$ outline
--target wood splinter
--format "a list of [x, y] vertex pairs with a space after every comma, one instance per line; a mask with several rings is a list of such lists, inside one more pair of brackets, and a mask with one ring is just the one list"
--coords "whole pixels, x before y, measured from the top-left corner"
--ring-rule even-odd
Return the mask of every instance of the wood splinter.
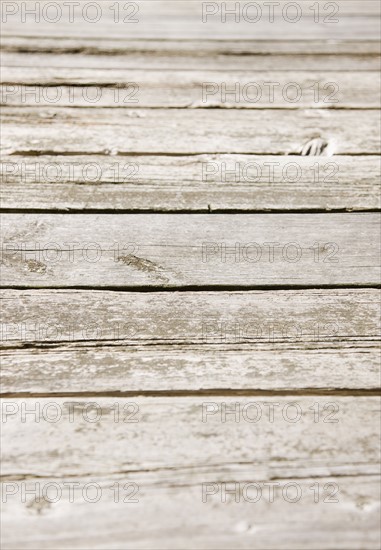
[[315, 137], [307, 142], [299, 151], [300, 156], [322, 156], [328, 145], [328, 142], [324, 139], [319, 137]]

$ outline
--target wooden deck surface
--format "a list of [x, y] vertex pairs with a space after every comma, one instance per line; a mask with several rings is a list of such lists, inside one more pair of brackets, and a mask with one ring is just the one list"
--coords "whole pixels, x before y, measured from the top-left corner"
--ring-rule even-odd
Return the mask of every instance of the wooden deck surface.
[[[66, 10], [58, 21], [51, 22], [59, 2], [39, 1], [40, 20], [25, 14], [36, 2], [3, 2], [2, 47], [1, 240], [2, 549], [7, 550], [160, 550], [377, 550], [380, 546], [380, 147], [379, 2], [370, 0], [276, 2], [272, 21], [265, 2], [212, 2], [173, 0], [97, 1], [99, 20], [91, 24], [82, 16], [86, 0], [80, 0], [72, 22]], [[223, 22], [223, 4], [238, 11]]]

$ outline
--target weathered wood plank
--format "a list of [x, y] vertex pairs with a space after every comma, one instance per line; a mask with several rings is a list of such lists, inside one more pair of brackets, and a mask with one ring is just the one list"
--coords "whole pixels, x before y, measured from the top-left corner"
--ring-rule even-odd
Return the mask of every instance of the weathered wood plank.
[[380, 128], [378, 118], [373, 110], [327, 110], [323, 109], [289, 110], [219, 110], [150, 109], [108, 108], [92, 109], [82, 108], [32, 107], [16, 108], [8, 107], [3, 110], [3, 154], [25, 153], [34, 154], [49, 153], [102, 154], [107, 153], [116, 154], [139, 153], [160, 154], [240, 153], [247, 154], [290, 154], [300, 152], [304, 145], [318, 135], [328, 143], [326, 153], [339, 155], [352, 154], [380, 154]]
[[[36, 502], [33, 494], [24, 499], [18, 493], [6, 502], [4, 536], [14, 548], [21, 534], [31, 548], [41, 536], [47, 547], [62, 547], [62, 525], [72, 525], [67, 513], [76, 518], [68, 539], [70, 547], [85, 547], [94, 538], [94, 509], [103, 516], [97, 527], [102, 531], [95, 547], [110, 548], [110, 531], [113, 548], [124, 548], [122, 541], [128, 530], [131, 547], [151, 548], [155, 538], [155, 547], [167, 548], [168, 536], [176, 548], [192, 548], [199, 536], [201, 547], [215, 549], [216, 535], [223, 547], [253, 548], [251, 532], [253, 508], [240, 498], [241, 506], [234, 505], [234, 494], [225, 504], [220, 495], [202, 502], [203, 483], [222, 492], [225, 482], [239, 494], [248, 483], [258, 483], [261, 488], [270, 482], [282, 489], [288, 483], [302, 491], [298, 505], [303, 510], [298, 517], [301, 523], [295, 523], [295, 507], [291, 509], [277, 491], [273, 503], [264, 497], [259, 507], [255, 525], [264, 538], [257, 540], [260, 549], [263, 541], [269, 542], [267, 524], [272, 526], [280, 514], [288, 537], [282, 536], [280, 548], [294, 540], [306, 540], [301, 534], [305, 513], [312, 514], [313, 525], [318, 533], [335, 533], [314, 538], [321, 546], [343, 548], [337, 538], [336, 526], [346, 518], [351, 517], [357, 545], [372, 548], [378, 536], [377, 489], [379, 426], [377, 421], [369, 422], [369, 413], [377, 411], [379, 398], [297, 398], [268, 398], [264, 401], [235, 398], [232, 404], [241, 412], [274, 408], [274, 423], [264, 416], [255, 423], [242, 420], [238, 422], [230, 414], [223, 423], [219, 414], [201, 416], [205, 398], [150, 399], [136, 398], [133, 405], [126, 399], [69, 400], [49, 397], [44, 399], [4, 400], [8, 412], [15, 411], [3, 423], [2, 437], [9, 444], [3, 454], [3, 488], [19, 489], [21, 494], [27, 487], [43, 492], [50, 481], [58, 489], [69, 482], [77, 483], [75, 497], [82, 504], [69, 506], [67, 488], [59, 502], [50, 506], [46, 498]], [[80, 497], [83, 486], [91, 481], [105, 494], [89, 515], [89, 505]], [[315, 502], [308, 503], [312, 485], [317, 484], [323, 505], [331, 488], [339, 495], [335, 508], [331, 502], [327, 521], [327, 511]], [[138, 492], [139, 501], [126, 516], [126, 502], [112, 502], [116, 482], [124, 498], [129, 496], [131, 487]], [[37, 521], [37, 516], [48, 519], [53, 512], [59, 516], [60, 526], [52, 532], [43, 521]], [[231, 404], [224, 399], [214, 397], [206, 402], [217, 411]], [[290, 422], [290, 409], [296, 410], [295, 403], [301, 409], [299, 422]], [[36, 409], [38, 421], [28, 414], [22, 423], [23, 411]], [[63, 414], [58, 422], [50, 422], [53, 410]], [[104, 450], [105, 440], [113, 443], [106, 460]], [[126, 422], [134, 410], [139, 423]], [[172, 513], [181, 502], [181, 516]], [[114, 530], [123, 515], [123, 529]], [[95, 422], [89, 422], [98, 411], [101, 417]], [[84, 527], [91, 520], [91, 535]], [[115, 423], [115, 412], [118, 408], [121, 414]], [[36, 441], [45, 441], [42, 447], [34, 445]], [[184, 542], [184, 524], [189, 534]], [[315, 421], [317, 404], [321, 413]], [[14, 533], [22, 517], [22, 527]], [[78, 533], [77, 520], [83, 525]], [[364, 544], [364, 520], [367, 526]], [[351, 510], [361, 510], [361, 517]], [[195, 528], [198, 535], [190, 536]]]
[[228, 41], [211, 40], [207, 41], [143, 40], [132, 41], [127, 38], [116, 40], [101, 35], [95, 39], [87, 38], [84, 42], [80, 37], [76, 39], [40, 37], [35, 39], [2, 35], [2, 67], [43, 67], [47, 73], [52, 73], [52, 69], [111, 70], [173, 70], [253, 71], [284, 70], [332, 71], [336, 73], [344, 70], [361, 71], [368, 70], [378, 71], [380, 58], [379, 42], [366, 40], [361, 41], [349, 40], [322, 41], [300, 40], [296, 41], [274, 40], [246, 41], [242, 40]]
[[[41, 289], [4, 291], [2, 386], [6, 418], [2, 424], [3, 486], [14, 482], [19, 490], [4, 506], [2, 538], [6, 548], [231, 549], [379, 549], [379, 399], [374, 396], [379, 385], [377, 291], [368, 289], [213, 292], [135, 292], [40, 290], [44, 287], [134, 288], [251, 287], [337, 285], [374, 285], [379, 283], [379, 218], [373, 215], [154, 216], [38, 215], [4, 216], [3, 285]], [[378, 107], [374, 69], [379, 59], [372, 38], [378, 37], [378, 2], [340, 2], [339, 23], [313, 22], [310, 2], [303, 2], [304, 19], [294, 25], [282, 20], [222, 24], [218, 18], [203, 24], [200, 18], [201, 2], [139, 2], [139, 25], [113, 24], [109, 2], [103, 2], [100, 23], [20, 23], [18, 15], [5, 25], [5, 82], [61, 86], [64, 94], [76, 83], [74, 105], [87, 106], [80, 85], [102, 86], [102, 99], [97, 106], [119, 106], [112, 98], [114, 82], [138, 81], [141, 94], [133, 109], [72, 109], [69, 102], [29, 109], [20, 94], [8, 98], [17, 107], [4, 109], [4, 164], [27, 163], [26, 171], [6, 172], [4, 208], [100, 210], [211, 210], [377, 209], [376, 183], [379, 130], [376, 112], [364, 109]], [[246, 76], [300, 82], [305, 89], [314, 77], [339, 83], [339, 112], [306, 96], [295, 106], [309, 109], [291, 112], [283, 97], [253, 107], [282, 107], [282, 111], [201, 111], [200, 90], [203, 80], [244, 84]], [[263, 499], [257, 503], [222, 501], [220, 494], [203, 503], [202, 484], [232, 482], [295, 484], [303, 491], [299, 503]], [[103, 486], [105, 498], [95, 505], [85, 501], [70, 503], [67, 490], [57, 503], [19, 497], [26, 483], [95, 482]], [[252, 160], [279, 162], [274, 181], [263, 171], [256, 182], [220, 176], [224, 162], [248, 164]], [[140, 502], [130, 505], [115, 501], [111, 486], [137, 483]], [[298, 153], [315, 136], [327, 141], [324, 157], [272, 156]], [[33, 160], [39, 168], [70, 161], [58, 183], [51, 175], [34, 178]], [[296, 161], [302, 170], [298, 182], [282, 181], [284, 165]], [[93, 162], [102, 169], [100, 182], [87, 182], [82, 163]], [[332, 485], [339, 488], [339, 503], [320, 502]], [[289, 403], [303, 411], [297, 423], [283, 415]], [[240, 408], [239, 422], [230, 413], [223, 422], [220, 411], [225, 405]], [[44, 418], [46, 406], [63, 412], [57, 423]], [[260, 243], [261, 259], [252, 259], [253, 248], [242, 248], [250, 242]], [[227, 104], [217, 97], [214, 107], [246, 107], [246, 101]], [[119, 182], [114, 172], [121, 162], [129, 166]], [[201, 175], [206, 161], [215, 163], [209, 179]], [[257, 153], [270, 156], [222, 156], [214, 153]], [[207, 401], [218, 413], [201, 418]], [[202, 242], [217, 242], [203, 259]], [[319, 485], [319, 503], [314, 502], [311, 485]], [[273, 259], [266, 243], [278, 241]], [[128, 422], [131, 402], [137, 423]], [[214, 40], [239, 37], [238, 44]], [[256, 423], [250, 421], [259, 407], [262, 414]], [[173, 107], [194, 107], [186, 115]], [[300, 261], [295, 261], [294, 248], [302, 250]], [[326, 17], [326, 2], [320, 2], [321, 13]], [[343, 42], [342, 37], [367, 39]], [[131, 42], [133, 36], [150, 40]], [[319, 165], [319, 177], [310, 168]]]
[[33, 348], [29, 342], [29, 348], [4, 350], [1, 355], [2, 369], [2, 392], [14, 394], [21, 391], [33, 393], [75, 393], [85, 396], [88, 392], [113, 393], [124, 392], [133, 394], [137, 392], [201, 392], [254, 393], [276, 392], [294, 394], [303, 393], [358, 392], [379, 389], [379, 343], [356, 342], [354, 338], [352, 342], [341, 341], [330, 343], [321, 342], [300, 344], [296, 342], [267, 344], [257, 343], [251, 344], [186, 346], [150, 344], [146, 347], [118, 342], [61, 343]]
[[[136, 475], [129, 473], [107, 477], [57, 478], [32, 479], [28, 482], [18, 481], [2, 483], [3, 492], [15, 490], [15, 496], [8, 496], [2, 507], [2, 542], [4, 548], [17, 550], [21, 548], [32, 549], [93, 548], [107, 550], [139, 549], [192, 550], [197, 547], [209, 550], [222, 549], [226, 550], [237, 549], [316, 550], [328, 549], [347, 550], [376, 550], [380, 545], [379, 522], [379, 493], [377, 476], [353, 476], [273, 479], [257, 476], [258, 469], [236, 465], [213, 470], [214, 474], [205, 468], [202, 476], [192, 468], [184, 472], [169, 470], [155, 474], [142, 472]], [[36, 487], [36, 494], [48, 493], [49, 498], [53, 501], [55, 488], [63, 496], [54, 504], [43, 498], [36, 502], [33, 492], [22, 499], [22, 492]], [[207, 487], [209, 491], [216, 490], [216, 494], [202, 501], [203, 483], [208, 479], [217, 485]], [[283, 497], [283, 492], [293, 499], [299, 487], [300, 502], [287, 502]], [[237, 495], [226, 493], [226, 502], [222, 501], [221, 493], [226, 489], [237, 489]], [[260, 497], [256, 503], [255, 486], [249, 486], [250, 482], [259, 484]], [[132, 502], [131, 494], [136, 488], [137, 483], [139, 502]], [[101, 495], [97, 503], [89, 502], [90, 498], [96, 498], [95, 486]], [[319, 490], [319, 502], [314, 502], [314, 488]], [[274, 487], [274, 498], [270, 498], [270, 487]], [[116, 488], [120, 489], [119, 498], [115, 498]], [[328, 497], [338, 488], [338, 493], [332, 498]], [[233, 482], [224, 486], [223, 479]], [[70, 501], [70, 486], [74, 495]], [[86, 485], [95, 482], [96, 486]]]
[[344, 210], [378, 209], [380, 205], [379, 181], [380, 173], [379, 158], [375, 156], [355, 157], [351, 156], [317, 157], [257, 156], [251, 155], [147, 156], [132, 156], [128, 158], [104, 156], [55, 156], [32, 157], [24, 156], [3, 156], [0, 165], [2, 180], [0, 191], [1, 208], [19, 210], [71, 210], [186, 211], [235, 211]]
[[376, 2], [348, 2], [348, 0], [338, 0], [332, 4], [319, 0], [319, 12], [316, 11], [316, 2], [300, 2], [295, 6], [288, 7], [286, 0], [282, 0], [275, 6], [273, 17], [265, 2], [258, 2], [248, 10], [247, 1], [236, 2], [236, 15], [223, 17], [223, 2], [209, 3], [208, 16], [206, 3], [201, 0], [166, 2], [139, 0], [133, 3], [119, 4], [119, 9], [116, 13], [114, 1], [103, 1], [96, 9], [83, 11], [86, 0], [82, 0], [76, 12], [71, 15], [69, 9], [45, 9], [50, 1], [42, 0], [39, 4], [38, 15], [23, 16], [23, 11], [35, 8], [36, 3], [31, 1], [20, 2], [20, 9], [7, 10], [3, 23], [4, 34], [31, 36], [52, 36], [56, 32], [58, 37], [86, 37], [109, 36], [134, 39], [138, 38], [205, 39], [261, 39], [278, 38], [295, 40], [302, 39], [352, 39], [354, 35], [359, 39], [377, 39], [379, 35], [378, 17], [379, 7]]
[[307, 108], [378, 108], [381, 102], [380, 75], [374, 72], [362, 72], [360, 79], [357, 72], [322, 73], [310, 72], [244, 72], [238, 73], [201, 71], [197, 72], [181, 71], [134, 71], [79, 69], [57, 69], [48, 71], [44, 68], [6, 68], [2, 72], [2, 83], [0, 94], [2, 104], [13, 106], [89, 107], [204, 108], [216, 107], [233, 109], [284, 108], [288, 109]]
[[380, 265], [379, 228], [380, 215], [373, 213], [309, 214], [184, 215], [180, 218], [175, 215], [125, 214], [115, 215], [3, 214], [2, 263], [2, 285], [13, 287], [90, 287], [107, 288], [166, 287], [227, 286], [252, 287], [338, 285], [378, 285]]
[[376, 389], [379, 385], [379, 291], [370, 289], [351, 290], [239, 292], [177, 293], [164, 294], [70, 291], [3, 291], [1, 332], [2, 354], [2, 391], [10, 393], [25, 392], [74, 392], [214, 390], [218, 389], [296, 391], [314, 389]]
[[[212, 473], [215, 466], [241, 464], [258, 469], [265, 477], [312, 477], [316, 475], [363, 475], [380, 473], [377, 465], [380, 442], [380, 426], [376, 412], [380, 403], [379, 397], [344, 397], [336, 396], [284, 397], [246, 398], [236, 396], [232, 398], [214, 396], [163, 398], [137, 397], [131, 399], [95, 397], [87, 400], [76, 398], [60, 398], [48, 395], [44, 398], [3, 399], [2, 438], [8, 443], [2, 450], [2, 475], [8, 478], [14, 476], [79, 476], [94, 475], [105, 476], [118, 473], [158, 469], [200, 468], [208, 467]], [[105, 441], [112, 441], [112, 451], [105, 456]], [[44, 442], [43, 446], [32, 444], [37, 441]], [[235, 413], [229, 413], [232, 406]]]
[[[380, 333], [378, 314], [380, 295], [378, 289], [342, 289], [267, 291], [137, 293], [133, 292], [67, 290], [33, 290], [1, 290], [2, 302], [3, 343], [20, 345], [24, 342], [31, 344], [64, 343], [77, 342], [89, 346], [110, 342], [135, 345], [161, 344], [165, 345], [195, 345], [216, 343], [243, 349], [245, 343], [254, 344], [279, 343], [311, 346], [316, 349], [327, 344], [333, 347], [352, 343], [359, 345], [376, 340]], [[84, 316], [78, 318], [78, 311], [87, 312]]]

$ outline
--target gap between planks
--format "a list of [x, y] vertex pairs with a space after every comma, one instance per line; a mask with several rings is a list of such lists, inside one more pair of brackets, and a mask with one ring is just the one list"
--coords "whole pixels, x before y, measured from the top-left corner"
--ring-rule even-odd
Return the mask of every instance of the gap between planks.
[[92, 398], [122, 398], [142, 397], [166, 398], [189, 397], [280, 397], [291, 396], [294, 398], [312, 396], [318, 397], [327, 396], [354, 397], [381, 396], [381, 388], [358, 388], [348, 389], [324, 388], [305, 388], [301, 390], [296, 389], [280, 390], [262, 390], [252, 389], [252, 390], [216, 388], [217, 389], [197, 390], [193, 390], [137, 391], [128, 391], [94, 392], [90, 391], [76, 392], [21, 392], [11, 393], [5, 392], [0, 394], [0, 399], [21, 399], [58, 398], [62, 399], [75, 398], [81, 399]]

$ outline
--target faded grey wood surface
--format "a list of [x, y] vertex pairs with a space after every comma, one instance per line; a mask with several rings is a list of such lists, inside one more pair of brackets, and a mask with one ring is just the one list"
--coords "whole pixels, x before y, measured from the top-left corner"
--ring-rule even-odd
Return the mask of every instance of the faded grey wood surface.
[[[233, 17], [227, 17], [226, 22], [222, 24], [220, 11], [203, 21], [203, 0], [187, 0], [160, 2], [153, 0], [137, 0], [133, 9], [121, 9], [115, 23], [115, 10], [109, 8], [115, 3], [111, 1], [102, 1], [102, 8], [96, 13], [88, 13], [88, 19], [95, 19], [99, 16], [97, 24], [87, 22], [85, 18], [79, 16], [70, 22], [69, 10], [65, 10], [59, 21], [59, 37], [83, 37], [111, 36], [115, 38], [144, 39], [211, 39], [261, 39], [278, 38], [295, 40], [302, 39], [353, 39], [354, 33], [357, 39], [379, 39], [379, 30], [377, 18], [381, 11], [376, 1], [362, 1], [338, 0], [332, 5], [324, 1], [319, 0], [321, 10], [317, 21], [314, 20], [314, 14], [310, 7], [311, 3], [303, 1], [299, 4], [300, 15], [291, 10], [282, 18], [282, 12], [289, 2], [281, 0], [274, 15], [274, 21], [268, 16], [252, 10], [244, 17], [243, 12], [246, 2], [237, 2], [239, 25]], [[22, 35], [33, 37], [54, 36], [55, 27], [50, 20], [56, 17], [56, 11], [36, 23], [33, 17], [26, 17], [22, 27]], [[20, 35], [20, 15], [17, 11], [14, 15], [9, 15], [3, 25], [5, 35]], [[27, 0], [25, 4], [27, 9], [34, 5], [33, 1]], [[79, 10], [86, 4], [86, 0], [81, 0]], [[41, 6], [49, 4], [49, 0], [42, 0]], [[216, 7], [221, 6], [221, 2], [216, 2]], [[260, 1], [260, 8], [264, 7], [264, 3]]]
[[[102, 17], [97, 24], [61, 19], [58, 25], [46, 21], [21, 23], [19, 12], [2, 25], [2, 264], [1, 372], [2, 394], [2, 490], [9, 494], [2, 502], [2, 544], [5, 549], [145, 549], [371, 550], [380, 548], [379, 511], [379, 298], [379, 135], [379, 3], [374, 0], [319, 2], [319, 23], [314, 22], [311, 2], [300, 0], [302, 19], [293, 24], [276, 17], [274, 23], [242, 21], [243, 1], [238, 4], [241, 21], [221, 23], [220, 14], [202, 23], [202, 1], [137, 1], [139, 24], [113, 23], [112, 2], [102, 1]], [[244, 485], [257, 482], [262, 485], [278, 483], [273, 503], [265, 493], [256, 503], [241, 498]], [[115, 85], [139, 84], [138, 103], [115, 102]], [[63, 492], [56, 502], [22, 493], [28, 487], [44, 489], [50, 482]], [[257, 422], [220, 413], [225, 405], [251, 413], [259, 407], [263, 414]], [[240, 92], [249, 81], [263, 87], [261, 101], [247, 102]], [[281, 92], [291, 81], [302, 87], [302, 98], [293, 104]], [[303, 251], [299, 262], [286, 261], [281, 250], [291, 241]], [[102, 499], [92, 504], [82, 497], [89, 481], [101, 487]], [[286, 502], [281, 489], [290, 482], [302, 490], [299, 502]], [[298, 422], [289, 422], [281, 412], [292, 403], [303, 410]], [[125, 503], [126, 484], [137, 484], [139, 503]], [[203, 103], [202, 90], [204, 82], [216, 83], [219, 91]], [[217, 242], [217, 250], [202, 262], [202, 242]], [[262, 247], [261, 261], [250, 262], [250, 241]], [[224, 84], [241, 88], [237, 98], [220, 96]], [[329, 81], [337, 86], [336, 101], [324, 101]], [[205, 502], [201, 499], [206, 482], [218, 492]], [[222, 499], [222, 488], [237, 483], [239, 492]], [[264, 92], [269, 81], [278, 83], [273, 102]], [[95, 262], [91, 246], [85, 262], [82, 251], [91, 242], [102, 256]], [[101, 99], [93, 104], [83, 99], [86, 92], [101, 92]], [[63, 412], [58, 422], [46, 421], [46, 410]], [[323, 21], [338, 4], [338, 23]], [[218, 407], [203, 423], [204, 403]], [[323, 95], [317, 103], [310, 86], [317, 82]], [[139, 422], [125, 422], [133, 403]], [[268, 242], [281, 242], [270, 262]], [[63, 99], [50, 103], [49, 98], [57, 89]], [[326, 502], [336, 486], [338, 502]], [[76, 484], [74, 503], [67, 485]], [[314, 501], [313, 487], [319, 486], [319, 502]], [[244, 249], [231, 255], [237, 242]], [[122, 497], [115, 503], [115, 486]]]
[[79, 396], [110, 393], [116, 396], [120, 393], [132, 396], [146, 392], [150, 395], [158, 395], [162, 392], [172, 395], [194, 393], [226, 394], [232, 399], [241, 394], [252, 396], [281, 395], [287, 394], [294, 400], [300, 394], [324, 395], [351, 394], [359, 395], [376, 392], [379, 386], [379, 343], [376, 338], [368, 342], [340, 340], [336, 342], [302, 343], [292, 341], [285, 343], [251, 343], [236, 345], [217, 345], [135, 344], [120, 342], [76, 342], [47, 344], [36, 346], [26, 343], [24, 348], [2, 343], [5, 348], [2, 354], [2, 390], [7, 395], [53, 394]]
[[338, 155], [353, 154], [380, 154], [380, 132], [379, 121], [374, 110], [319, 110], [315, 109], [295, 110], [252, 110], [152, 109], [114, 108], [92, 109], [86, 108], [28, 107], [21, 108], [7, 107], [3, 113], [3, 154], [60, 154], [128, 154], [132, 153], [167, 154], [179, 154], [230, 153], [276, 155], [299, 154], [305, 144], [314, 138], [321, 137], [329, 144], [325, 153]]
[[249, 288], [259, 287], [333, 285], [377, 285], [380, 273], [380, 215], [376, 213], [356, 213], [350, 214], [310, 214], [184, 215], [170, 215], [153, 216], [149, 214], [114, 215], [10, 214], [3, 214], [2, 259], [2, 285], [10, 287], [53, 287], [132, 288], [136, 287], [169, 288], [236, 286]]
[[[45, 68], [8, 68], [2, 71], [2, 85], [0, 92], [3, 104], [14, 106], [34, 105], [37, 99], [40, 106], [61, 107], [65, 106], [130, 107], [210, 108], [251, 109], [276, 108], [294, 109], [301, 108], [378, 108], [380, 103], [380, 77], [378, 73], [363, 71], [360, 80], [356, 72], [322, 73], [307, 71], [299, 72], [295, 81], [290, 81], [290, 71], [243, 72], [215, 71], [152, 71], [125, 70], [61, 69], [47, 72]], [[23, 86], [36, 86], [35, 93], [30, 93], [30, 89]], [[226, 89], [225, 96], [221, 92]]]
[[[297, 58], [307, 56], [307, 60], [311, 61], [314, 55], [327, 57], [328, 61], [333, 64], [331, 68], [339, 66], [337, 56], [352, 56], [352, 70], [360, 70], [362, 65], [356, 65], [360, 58], [365, 56], [374, 57], [376, 61], [380, 55], [378, 44], [378, 38], [374, 39], [369, 38], [359, 41], [353, 38], [336, 40], [330, 43], [326, 41], [306, 39], [288, 40], [281, 36], [274, 40], [270, 38], [258, 40], [253, 37], [236, 40], [225, 37], [221, 40], [215, 39], [185, 40], [181, 39], [177, 40], [166, 38], [162, 39], [134, 40], [124, 35], [123, 40], [110, 36], [89, 37], [81, 41], [81, 37], [70, 38], [60, 37], [59, 41], [53, 37], [42, 36], [33, 40], [18, 33], [14, 35], [3, 34], [2, 41], [4, 53], [15, 53], [24, 54], [18, 58], [25, 62], [31, 55], [39, 53], [52, 54], [46, 58], [51, 60], [54, 66], [59, 66], [59, 61], [65, 61], [69, 63], [68, 67], [75, 67], [77, 62], [81, 55], [88, 56], [89, 63], [94, 55], [107, 54], [115, 56], [133, 54], [133, 58], [128, 57], [128, 61], [140, 61], [139, 54], [146, 53], [150, 54], [151, 62], [155, 63], [156, 57], [167, 53], [171, 59], [183, 54], [190, 58], [188, 62], [195, 63], [216, 61], [215, 55], [235, 58], [238, 63], [244, 62], [244, 57], [252, 55], [268, 56], [279, 55], [288, 59], [290, 55]], [[5, 66], [9, 65], [13, 58], [5, 56]], [[283, 68], [291, 70], [296, 68], [287, 64]], [[188, 70], [189, 66], [182, 66], [180, 70]], [[64, 53], [72, 55], [69, 57], [60, 57]], [[221, 62], [220, 69], [227, 69]], [[311, 71], [315, 68], [307, 66]], [[203, 66], [197, 65], [198, 70]], [[114, 59], [110, 58], [110, 64]]]
[[[308, 392], [358, 389], [375, 390], [379, 384], [379, 292], [375, 290], [328, 290], [183, 293], [133, 293], [54, 290], [2, 291], [2, 310], [1, 341], [4, 348], [2, 362], [2, 391], [13, 395], [21, 391], [34, 393], [85, 392], [113, 392], [227, 390]], [[87, 313], [78, 317], [78, 311]]]
[[[231, 498], [224, 503], [217, 499], [202, 504], [202, 481], [206, 474], [197, 475], [192, 468], [179, 473], [169, 470], [161, 473], [159, 483], [149, 474], [141, 473], [135, 477], [131, 473], [96, 479], [102, 490], [103, 497], [96, 504], [87, 502], [82, 496], [83, 488], [95, 478], [44, 478], [45, 483], [62, 484], [74, 483], [76, 488], [74, 502], [69, 501], [69, 485], [63, 487], [61, 498], [54, 506], [43, 500], [35, 505], [32, 499], [24, 504], [13, 498], [4, 510], [4, 518], [9, 527], [4, 536], [6, 547], [17, 550], [21, 546], [33, 550], [37, 547], [47, 549], [80, 548], [145, 550], [151, 548], [176, 550], [185, 547], [184, 536], [192, 539], [192, 547], [231, 550], [231, 548], [260, 550], [274, 548], [303, 550], [308, 547], [314, 550], [333, 547], [343, 550], [372, 550], [378, 547], [380, 540], [377, 533], [379, 493], [375, 476], [366, 476], [295, 478], [273, 481], [279, 485], [274, 502], [263, 499], [254, 504], [242, 500], [238, 503]], [[324, 501], [327, 497], [327, 491], [322, 492], [322, 503], [315, 504], [311, 487], [317, 481], [323, 487], [333, 482], [341, 487], [340, 506]], [[121, 487], [121, 500], [126, 494], [122, 488], [139, 479], [139, 503], [115, 503], [113, 496], [116, 486]], [[280, 496], [282, 487], [294, 481], [302, 488], [303, 496], [299, 503], [287, 503]], [[246, 480], [253, 477], [251, 468], [229, 468], [229, 478]], [[212, 480], [227, 478], [225, 473], [220, 474], [214, 465]], [[15, 490], [21, 491], [22, 483], [14, 480]], [[23, 530], [20, 530], [19, 516], [23, 517]], [[281, 537], [273, 525], [281, 530]], [[61, 526], [70, 526], [64, 531]], [[332, 485], [326, 488], [332, 492]]]
[[[379, 397], [298, 397], [296, 401], [286, 397], [247, 398], [234, 396], [234, 400], [224, 397], [211, 396], [162, 398], [138, 397], [133, 399], [101, 398], [82, 399], [48, 397], [38, 399], [21, 399], [16, 401], [5, 399], [7, 420], [2, 427], [3, 437], [7, 437], [8, 450], [3, 460], [2, 471], [6, 479], [31, 476], [104, 476], [123, 473], [138, 473], [145, 470], [160, 478], [155, 471], [191, 469], [200, 474], [206, 468], [206, 482], [214, 478], [213, 465], [229, 474], [229, 467], [241, 464], [244, 472], [250, 470], [269, 479], [274, 478], [378, 474], [377, 461], [379, 452], [380, 426], [366, 421], [370, 410], [375, 414], [379, 409]], [[239, 423], [234, 416], [227, 414], [225, 422], [221, 422], [221, 403], [228, 405], [240, 404]], [[102, 443], [112, 432], [112, 451], [106, 457]], [[45, 446], [25, 449], [26, 438], [43, 441]], [[22, 422], [22, 403], [29, 411], [35, 406], [37, 422], [32, 415], [25, 415]], [[318, 422], [314, 414], [313, 404], [320, 403], [322, 411]], [[273, 420], [265, 403], [274, 403]], [[206, 412], [206, 404], [214, 404], [216, 413]], [[257, 402], [257, 408], [253, 405], [242, 415], [243, 407]], [[299, 404], [299, 412], [288, 406], [294, 402]], [[44, 406], [50, 403], [56, 404], [48, 413]], [[323, 411], [324, 405], [332, 402], [336, 405]], [[361, 430], [352, 430], [353, 425], [362, 426]]]
[[2, 36], [2, 61], [5, 71], [18, 67], [43, 67], [55, 78], [54, 70], [73, 69], [96, 70], [98, 74], [107, 70], [170, 70], [191, 71], [198, 70], [228, 71], [234, 75], [235, 71], [264, 71], [273, 70], [294, 72], [301, 70], [334, 72], [347, 71], [378, 71], [380, 58], [378, 42], [366, 40], [360, 42], [345, 40], [331, 42], [304, 40], [292, 41], [278, 40], [274, 41], [264, 40], [226, 40], [222, 41], [214, 40], [181, 41], [171, 40], [114, 40], [110, 37], [95, 39], [88, 38], [82, 42], [80, 38], [72, 39], [63, 38], [58, 41], [53, 38], [40, 38], [32, 40], [20, 36]]
[[190, 156], [131, 156], [127, 158], [91, 155], [75, 156], [45, 155], [37, 158], [17, 155], [3, 156], [1, 166], [3, 184], [0, 190], [2, 208], [17, 210], [63, 210], [89, 211], [93, 210], [132, 211], [229, 211], [350, 210], [377, 210], [380, 206], [380, 165], [378, 156], [336, 156], [332, 158], [311, 156], [302, 157], [241, 155], [204, 155]]

